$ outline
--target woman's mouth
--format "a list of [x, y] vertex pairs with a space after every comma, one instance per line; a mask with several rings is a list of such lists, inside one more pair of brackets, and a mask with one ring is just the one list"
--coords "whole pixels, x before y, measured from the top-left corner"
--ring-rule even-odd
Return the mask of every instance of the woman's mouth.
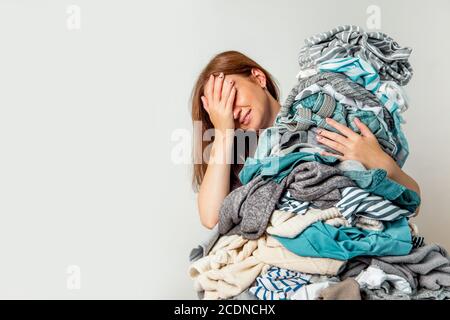
[[240, 120], [241, 124], [246, 125], [248, 125], [250, 123], [251, 117], [251, 109], [247, 109], [249, 110], [242, 116]]

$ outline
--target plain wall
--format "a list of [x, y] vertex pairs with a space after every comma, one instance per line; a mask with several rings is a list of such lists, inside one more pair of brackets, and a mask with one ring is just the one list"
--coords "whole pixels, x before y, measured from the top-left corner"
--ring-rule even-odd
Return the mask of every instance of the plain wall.
[[[406, 88], [412, 105], [405, 115], [405, 131], [409, 139], [411, 153], [404, 169], [419, 182], [423, 195], [421, 212], [416, 222], [428, 242], [437, 242], [450, 249], [450, 210], [447, 205], [450, 180], [450, 152], [448, 148], [450, 109], [449, 102], [450, 46], [446, 35], [450, 27], [450, 1], [292, 1], [182, 0], [173, 1], [1, 0], [0, 9], [0, 298], [135, 298], [140, 299], [195, 298], [191, 281], [187, 276], [189, 250], [203, 238], [207, 231], [199, 223], [195, 195], [190, 185], [191, 165], [172, 162], [172, 150], [177, 144], [172, 135], [177, 130], [191, 131], [189, 99], [196, 76], [213, 55], [225, 50], [237, 50], [251, 56], [279, 80], [282, 102], [294, 83], [298, 70], [297, 55], [304, 38], [342, 24], [358, 24], [366, 30], [368, 5], [378, 5], [381, 10], [381, 30], [395, 38], [402, 45], [414, 48], [410, 60], [416, 73]], [[81, 29], [72, 31], [66, 26], [68, 5], [77, 5], [81, 10]], [[73, 264], [81, 271], [81, 289], [70, 290], [68, 268]]]

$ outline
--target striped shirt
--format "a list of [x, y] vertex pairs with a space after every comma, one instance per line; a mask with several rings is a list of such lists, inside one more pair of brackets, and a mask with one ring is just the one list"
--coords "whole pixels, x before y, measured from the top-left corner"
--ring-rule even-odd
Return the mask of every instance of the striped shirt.
[[[341, 190], [341, 200], [336, 203], [335, 207], [340, 211], [342, 215], [351, 225], [355, 225], [358, 221], [358, 216], [380, 221], [391, 221], [396, 220], [402, 217], [408, 217], [413, 215], [413, 213], [405, 209], [403, 209], [393, 204], [392, 202], [381, 197], [370, 193], [358, 187], [347, 187], [342, 189]], [[311, 203], [297, 200], [287, 190], [276, 205], [276, 209], [300, 214], [305, 214], [308, 209], [315, 208]]]
[[266, 273], [262, 274], [256, 278], [256, 284], [248, 290], [249, 292], [255, 295], [259, 300], [287, 300], [299, 289], [304, 285], [310, 283], [311, 275], [276, 267], [271, 267]]
[[374, 195], [364, 190], [357, 187], [348, 187], [341, 190], [342, 199], [335, 205], [339, 210], [345, 219], [349, 221], [352, 225], [357, 214], [372, 219], [384, 221], [391, 221], [396, 220], [402, 217], [407, 217], [413, 215], [413, 213], [405, 209], [400, 208], [388, 200], [376, 195]]

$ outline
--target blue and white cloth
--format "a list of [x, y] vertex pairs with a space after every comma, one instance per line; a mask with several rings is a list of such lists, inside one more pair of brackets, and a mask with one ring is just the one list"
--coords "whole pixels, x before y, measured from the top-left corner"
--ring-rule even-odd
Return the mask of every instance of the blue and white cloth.
[[370, 193], [357, 187], [348, 187], [341, 190], [342, 199], [334, 205], [339, 209], [339, 210], [343, 216], [349, 223], [354, 225], [357, 215], [368, 218], [381, 221], [393, 221], [405, 217], [412, 216], [414, 213], [396, 206], [392, 202], [381, 197]]
[[271, 267], [266, 273], [262, 274], [256, 278], [256, 284], [248, 290], [249, 292], [255, 295], [259, 300], [289, 300], [292, 295], [303, 286], [309, 284], [312, 275], [276, 267]]
[[318, 65], [318, 69], [321, 71], [335, 72], [342, 73], [349, 77], [351, 80], [363, 86], [378, 97], [383, 105], [387, 108], [393, 117], [395, 128], [393, 131], [394, 138], [396, 139], [398, 149], [395, 158], [398, 164], [402, 167], [406, 160], [409, 154], [409, 144], [401, 128], [401, 124], [405, 122], [399, 112], [400, 108], [396, 101], [380, 91], [381, 83], [379, 75], [370, 63], [358, 57], [348, 57], [342, 58], [331, 59], [323, 62]]

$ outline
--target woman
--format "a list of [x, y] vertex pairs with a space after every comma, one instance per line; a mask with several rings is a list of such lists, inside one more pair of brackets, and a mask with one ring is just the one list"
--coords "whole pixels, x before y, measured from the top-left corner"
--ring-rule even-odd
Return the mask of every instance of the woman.
[[[210, 230], [217, 224], [221, 203], [231, 190], [239, 186], [238, 173], [242, 165], [226, 161], [234, 146], [234, 130], [239, 129], [250, 131], [257, 131], [271, 126], [280, 108], [278, 88], [269, 73], [257, 63], [243, 54], [236, 51], [226, 51], [215, 56], [204, 69], [197, 80], [192, 96], [192, 121], [202, 121], [202, 133], [209, 129], [214, 129], [214, 138], [207, 161], [194, 165], [193, 183], [199, 191], [198, 198], [198, 206], [201, 223]], [[386, 170], [389, 178], [420, 194], [420, 189], [416, 181], [404, 172], [388, 154], [383, 151], [374, 135], [361, 121], [355, 118], [355, 124], [359, 129], [361, 134], [356, 133], [347, 127], [331, 119], [326, 119], [327, 123], [338, 130], [340, 134], [323, 129], [318, 130], [317, 141], [343, 154], [338, 156], [327, 152], [322, 154], [337, 156], [341, 161], [350, 159], [360, 161], [367, 169], [381, 168]], [[194, 144], [194, 155], [203, 155], [208, 143], [199, 138]]]

